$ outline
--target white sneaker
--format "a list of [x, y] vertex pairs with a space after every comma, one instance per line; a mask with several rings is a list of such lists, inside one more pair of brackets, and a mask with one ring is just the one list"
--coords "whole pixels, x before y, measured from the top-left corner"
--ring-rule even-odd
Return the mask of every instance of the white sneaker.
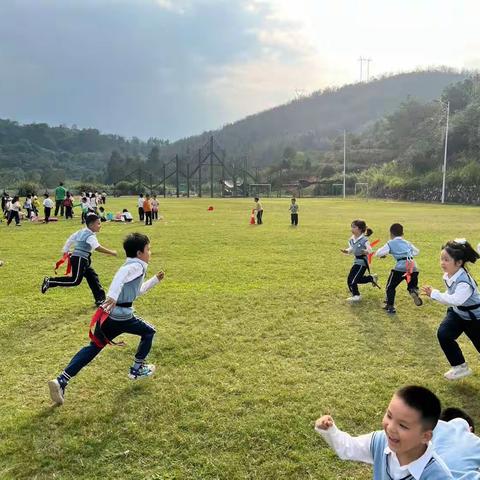
[[347, 297], [347, 301], [352, 303], [359, 302], [361, 300], [361, 296], [359, 295], [356, 295], [352, 296], [348, 298]]
[[470, 375], [474, 372], [468, 367], [467, 363], [464, 363], [464, 364], [452, 367], [451, 369], [444, 374], [444, 377], [449, 380], [456, 380]]
[[65, 387], [61, 386], [57, 379], [52, 380], [48, 381], [48, 385], [50, 392], [50, 396], [52, 400], [55, 404], [59, 406], [64, 404], [64, 395]]

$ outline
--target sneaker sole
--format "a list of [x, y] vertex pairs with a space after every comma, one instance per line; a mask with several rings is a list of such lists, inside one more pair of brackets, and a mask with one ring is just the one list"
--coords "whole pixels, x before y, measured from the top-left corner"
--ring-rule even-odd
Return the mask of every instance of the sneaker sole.
[[143, 379], [148, 378], [154, 375], [156, 369], [154, 366], [152, 370], [151, 369], [151, 374], [149, 375], [135, 376], [129, 373], [128, 376], [129, 379], [132, 380], [139, 380]]
[[59, 385], [54, 381], [52, 380], [48, 382], [48, 383], [50, 394], [50, 396], [52, 400], [55, 404], [59, 406], [64, 404], [64, 399], [61, 393]]
[[444, 374], [444, 378], [450, 381], [454, 381], [459, 380], [468, 376], [472, 375], [473, 373], [473, 371], [472, 370], [468, 370], [466, 373], [461, 375], [462, 376], [449, 377]]
[[421, 298], [420, 298], [416, 292], [409, 292], [410, 295], [414, 302], [416, 306], [420, 306], [423, 305], [423, 302]]

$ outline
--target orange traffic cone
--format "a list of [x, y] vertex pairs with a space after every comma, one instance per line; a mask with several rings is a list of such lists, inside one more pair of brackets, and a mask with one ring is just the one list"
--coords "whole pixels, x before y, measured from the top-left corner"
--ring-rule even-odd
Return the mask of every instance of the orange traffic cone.
[[255, 225], [255, 209], [252, 209], [250, 220], [250, 224], [253, 225]]

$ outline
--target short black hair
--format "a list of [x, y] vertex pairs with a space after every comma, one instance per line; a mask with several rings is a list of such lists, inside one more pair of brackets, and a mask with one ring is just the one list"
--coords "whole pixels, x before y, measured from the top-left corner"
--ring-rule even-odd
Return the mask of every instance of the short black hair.
[[471, 428], [473, 434], [475, 430], [474, 422], [471, 416], [461, 409], [456, 407], [448, 407], [441, 412], [440, 419], [447, 422], [456, 418], [461, 418], [467, 421], [467, 422]]
[[87, 227], [98, 220], [99, 220], [99, 216], [98, 216], [94, 213], [91, 213], [87, 214], [85, 222], [86, 222]]
[[403, 226], [399, 223], [395, 223], [390, 226], [390, 233], [396, 237], [403, 236], [404, 232], [403, 231]]
[[127, 257], [132, 258], [136, 258], [139, 251], [143, 252], [145, 248], [150, 242], [149, 238], [145, 235], [140, 233], [131, 233], [124, 239], [123, 246]]
[[441, 413], [441, 402], [435, 394], [425, 387], [411, 385], [401, 388], [396, 392], [396, 396], [400, 398], [410, 407], [418, 412], [425, 430], [433, 430], [437, 424]]

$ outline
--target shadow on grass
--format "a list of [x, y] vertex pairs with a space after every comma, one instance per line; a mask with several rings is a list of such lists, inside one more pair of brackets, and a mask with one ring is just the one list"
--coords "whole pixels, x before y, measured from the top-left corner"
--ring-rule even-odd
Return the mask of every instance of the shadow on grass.
[[2, 436], [5, 440], [0, 451], [1, 465], [0, 478], [30, 479], [35, 478], [111, 478], [100, 471], [98, 465], [103, 465], [106, 470], [121, 468], [138, 460], [138, 453], [132, 440], [130, 429], [125, 427], [126, 423], [136, 421], [132, 414], [153, 394], [147, 382], [136, 382], [119, 389], [113, 396], [102, 400], [98, 395], [80, 404], [73, 391], [69, 403], [68, 390], [65, 406], [59, 407], [54, 405], [42, 408], [34, 414], [13, 423], [2, 431]]

